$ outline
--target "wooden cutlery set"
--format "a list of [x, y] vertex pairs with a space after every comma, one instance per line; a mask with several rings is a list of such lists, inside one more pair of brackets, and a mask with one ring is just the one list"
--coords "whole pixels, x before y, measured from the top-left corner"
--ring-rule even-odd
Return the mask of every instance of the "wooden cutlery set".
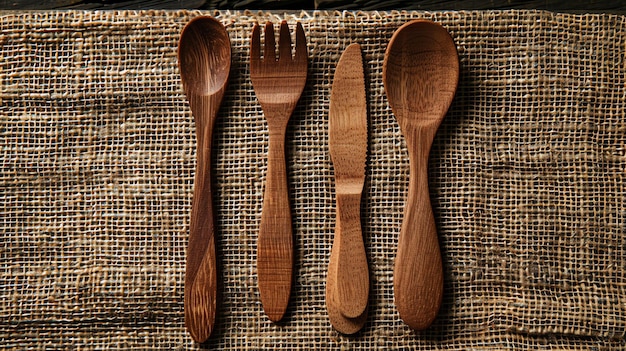
[[[408, 194], [394, 268], [394, 300], [400, 316], [413, 330], [425, 329], [432, 323], [440, 307], [443, 290], [443, 272], [434, 216], [430, 204], [427, 173], [428, 157], [435, 134], [453, 99], [458, 81], [459, 63], [455, 44], [446, 29], [430, 20], [414, 20], [403, 25], [394, 34], [387, 47], [383, 67], [383, 82], [390, 106], [398, 121], [408, 147], [410, 170]], [[287, 22], [282, 22], [276, 49], [273, 23], [265, 24], [263, 46], [259, 25], [253, 27], [250, 48], [250, 75], [253, 87], [268, 124], [269, 144], [267, 174], [257, 246], [257, 274], [260, 297], [266, 315], [274, 322], [281, 320], [288, 305], [292, 283], [294, 259], [292, 226], [285, 157], [285, 138], [288, 121], [304, 89], [307, 77], [308, 51], [303, 27], [297, 22], [293, 46]], [[367, 106], [362, 56], [359, 44], [351, 44], [345, 50], [337, 64], [330, 97], [329, 122], [329, 150], [335, 173], [336, 199], [336, 216], [335, 233], [328, 269], [326, 288], [326, 303], [330, 322], [340, 333], [353, 334], [360, 330], [366, 321], [369, 296], [369, 271], [361, 227], [361, 196], [364, 185], [367, 149]], [[229, 36], [222, 24], [212, 17], [202, 16], [190, 21], [181, 34], [178, 54], [181, 79], [196, 124], [197, 158], [185, 277], [185, 325], [196, 342], [206, 342], [213, 329], [217, 306], [217, 273], [211, 181], [211, 146], [213, 129], [230, 71], [231, 52]]]

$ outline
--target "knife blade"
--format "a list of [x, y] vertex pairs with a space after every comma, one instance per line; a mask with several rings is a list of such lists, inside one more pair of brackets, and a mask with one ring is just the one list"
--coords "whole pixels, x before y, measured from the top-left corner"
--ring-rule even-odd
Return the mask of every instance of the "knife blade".
[[327, 305], [332, 293], [342, 315], [347, 318], [361, 317], [366, 310], [369, 293], [369, 273], [362, 233], [360, 207], [365, 178], [365, 171], [367, 152], [367, 113], [363, 64], [360, 44], [352, 44], [346, 48], [339, 61], [335, 73], [330, 98], [329, 121], [329, 150], [335, 173], [336, 211], [335, 237], [333, 243], [331, 259], [336, 259], [327, 279], [334, 279], [334, 292], [327, 291]]

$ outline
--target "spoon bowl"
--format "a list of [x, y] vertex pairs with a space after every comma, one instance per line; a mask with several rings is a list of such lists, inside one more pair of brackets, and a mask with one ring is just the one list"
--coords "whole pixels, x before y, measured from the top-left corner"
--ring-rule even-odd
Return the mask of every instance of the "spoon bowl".
[[426, 20], [415, 20], [400, 27], [393, 36], [388, 46], [383, 67], [383, 81], [391, 108], [404, 132], [406, 128], [428, 128], [435, 131], [444, 117], [454, 97], [458, 83], [459, 69], [459, 62], [455, 44], [447, 30], [440, 25]]
[[398, 245], [394, 268], [394, 294], [396, 306], [401, 318], [413, 329], [422, 330], [430, 326], [437, 314], [441, 304], [443, 289], [443, 271], [435, 221], [430, 201], [427, 166], [430, 149], [438, 128], [453, 100], [458, 83], [459, 62], [455, 44], [448, 32], [440, 25], [428, 20], [414, 20], [400, 27], [394, 34], [386, 50], [383, 67], [383, 81], [389, 103], [404, 136], [408, 150], [410, 171], [408, 195]]
[[186, 94], [203, 96], [215, 94], [225, 86], [229, 75], [231, 59], [230, 39], [222, 24], [213, 18], [206, 16], [199, 16], [190, 21], [184, 29], [180, 38], [178, 51], [180, 74]]
[[229, 75], [231, 56], [230, 40], [224, 27], [219, 21], [207, 16], [200, 16], [190, 21], [184, 29], [181, 35], [178, 52], [179, 68], [183, 85], [196, 125], [197, 158], [186, 265], [184, 302], [186, 327], [194, 340], [200, 343], [205, 342], [209, 337], [214, 327], [217, 305], [217, 276], [211, 178], [211, 149], [213, 128]]

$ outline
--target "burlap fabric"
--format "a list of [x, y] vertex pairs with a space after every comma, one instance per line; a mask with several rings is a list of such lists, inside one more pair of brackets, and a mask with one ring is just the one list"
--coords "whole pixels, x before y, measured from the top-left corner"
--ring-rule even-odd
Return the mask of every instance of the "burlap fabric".
[[[213, 349], [441, 349], [460, 350], [547, 349], [616, 350], [626, 348], [626, 200], [626, 59], [626, 24], [624, 16], [512, 11], [508, 12], [368, 13], [299, 13], [213, 12], [229, 29], [233, 54], [231, 78], [217, 125], [214, 156], [219, 251], [223, 298], [214, 335], [207, 346]], [[176, 52], [179, 35], [186, 22], [201, 12], [67, 12], [4, 13], [0, 17], [0, 202], [0, 348], [12, 350], [187, 349], [196, 347], [183, 327], [183, 277], [195, 162], [195, 128], [178, 75]], [[431, 329], [415, 334], [403, 324], [393, 306], [393, 262], [408, 183], [407, 149], [387, 102], [382, 83], [382, 61], [387, 42], [400, 24], [418, 17], [431, 18], [447, 27], [457, 43], [462, 70], [458, 93], [433, 145], [430, 165], [431, 195], [437, 220], [445, 267], [445, 293], [441, 314]], [[263, 315], [256, 283], [255, 250], [265, 178], [268, 135], [265, 121], [250, 84], [248, 64], [249, 34], [254, 21], [302, 21], [308, 39], [310, 56], [309, 81], [288, 130], [288, 167], [296, 243], [296, 277], [288, 314], [282, 324], [274, 325]], [[343, 337], [331, 328], [325, 310], [325, 280], [334, 227], [334, 183], [327, 143], [327, 113], [333, 71], [343, 49], [351, 42], [361, 42], [366, 64], [370, 138], [363, 222], [372, 280], [369, 319], [361, 334]]]

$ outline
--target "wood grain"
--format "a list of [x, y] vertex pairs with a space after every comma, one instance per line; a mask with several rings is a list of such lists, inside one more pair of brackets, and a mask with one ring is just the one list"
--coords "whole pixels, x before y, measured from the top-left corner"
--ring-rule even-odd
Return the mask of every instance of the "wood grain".
[[[208, 97], [190, 97], [189, 102], [196, 120], [197, 150], [197, 160], [189, 237], [186, 262], [185, 285], [185, 324], [193, 339], [198, 342], [205, 342], [211, 334], [215, 323], [217, 306], [217, 269], [215, 239], [215, 227], [211, 178], [211, 144], [214, 119], [210, 116], [216, 113], [215, 108], [220, 104], [221, 96], [212, 95]], [[222, 90], [218, 95], [224, 94]]]
[[401, 317], [412, 329], [421, 330], [429, 327], [439, 311], [443, 290], [443, 271], [435, 221], [431, 206], [428, 186], [427, 169], [430, 149], [437, 130], [453, 99], [458, 84], [459, 62], [455, 44], [445, 28], [438, 24], [425, 20], [416, 20], [401, 26], [394, 34], [386, 50], [383, 66], [383, 80], [389, 103], [397, 119], [406, 141], [409, 157], [410, 170], [408, 194], [394, 268], [394, 293], [396, 306]]
[[336, 253], [336, 274], [329, 274], [328, 279], [335, 279], [338, 308], [346, 318], [355, 318], [361, 316], [366, 308], [369, 296], [369, 272], [361, 227], [361, 196], [365, 180], [365, 168], [367, 152], [367, 112], [363, 66], [360, 45], [355, 43], [347, 47], [339, 60], [334, 77], [330, 100], [329, 119], [329, 148], [334, 167], [336, 190], [336, 212], [335, 241], [338, 245], [334, 245], [333, 249]]
[[355, 318], [363, 314], [367, 306], [369, 297], [369, 271], [365, 248], [362, 235], [360, 210], [361, 200], [361, 193], [357, 194], [337, 194], [337, 217], [335, 234], [339, 239], [339, 245], [332, 248], [337, 251], [337, 272], [335, 276], [337, 288], [337, 297], [341, 313], [348, 318]]
[[191, 20], [184, 29], [180, 39], [178, 55], [182, 82], [195, 121], [197, 142], [197, 159], [186, 266], [184, 303], [185, 311], [185, 324], [193, 339], [198, 342], [205, 342], [211, 334], [215, 323], [217, 304], [217, 277], [215, 239], [215, 228], [212, 198], [211, 163], [211, 151], [212, 137], [215, 121], [229, 75], [231, 51], [229, 37], [221, 23], [210, 17], [202, 16]]
[[339, 247], [341, 245], [340, 238], [335, 236], [333, 243], [333, 249], [330, 256], [329, 264], [326, 283], [326, 306], [330, 322], [334, 329], [343, 334], [350, 335], [359, 332], [363, 327], [366, 322], [368, 312], [367, 305], [364, 312], [359, 316], [355, 318], [349, 318], [343, 315], [340, 309], [340, 303], [337, 297], [337, 288], [336, 284], [337, 280], [337, 267]]
[[285, 140], [287, 124], [305, 86], [307, 74], [307, 55], [306, 40], [302, 27], [299, 22], [296, 27], [296, 37], [295, 54], [292, 58], [290, 33], [287, 24], [284, 20], [281, 25], [278, 49], [280, 55], [276, 56], [274, 32], [272, 23], [266, 23], [265, 31], [264, 55], [261, 59], [260, 29], [258, 25], [254, 26], [251, 40], [250, 59], [250, 69], [252, 84], [268, 124], [269, 140], [268, 168], [264, 196], [262, 213], [257, 244], [257, 268], [259, 291], [264, 310], [269, 319], [275, 322], [281, 320], [288, 305], [293, 275], [293, 248], [292, 227], [285, 157]]

